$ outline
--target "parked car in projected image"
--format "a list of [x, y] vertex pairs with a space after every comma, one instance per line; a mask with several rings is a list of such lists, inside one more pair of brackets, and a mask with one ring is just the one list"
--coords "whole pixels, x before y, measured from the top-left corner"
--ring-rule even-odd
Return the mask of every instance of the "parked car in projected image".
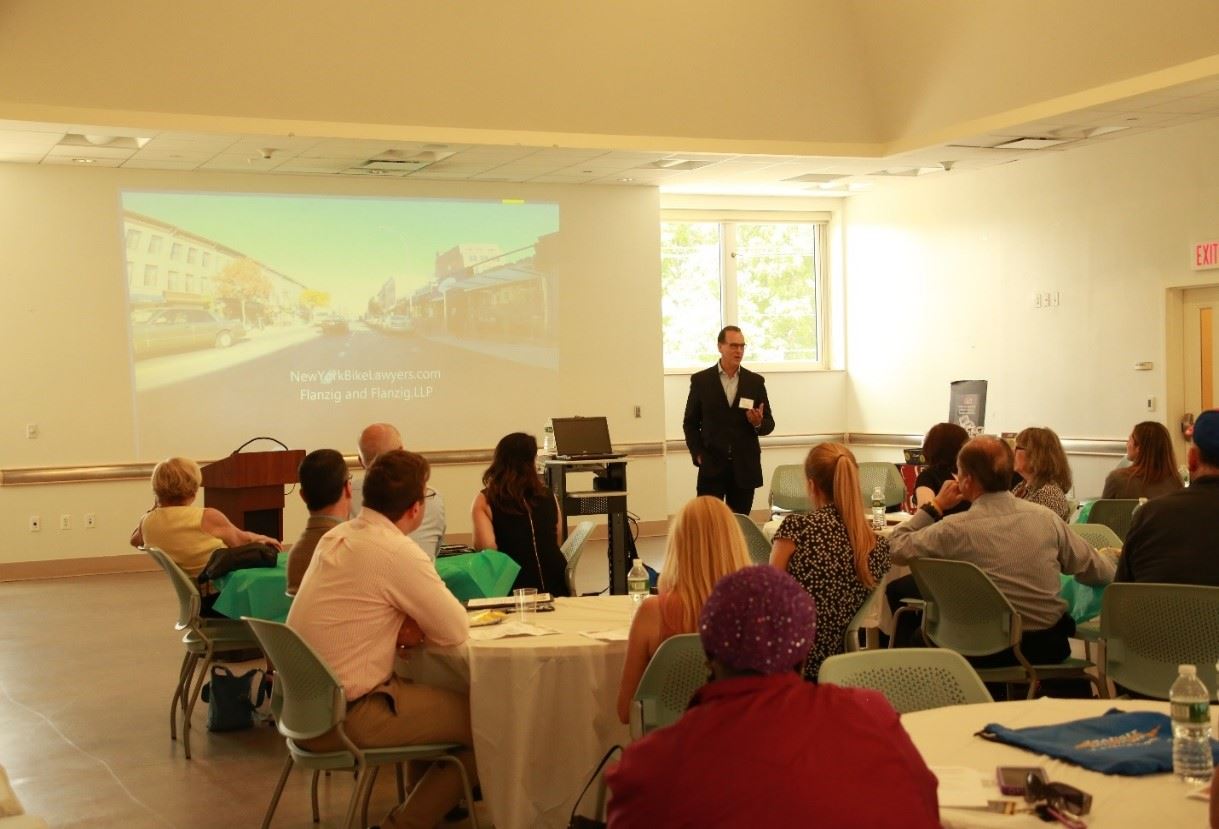
[[413, 328], [413, 324], [411, 318], [405, 315], [392, 315], [386, 318], [385, 325], [385, 330], [392, 333], [399, 334], [408, 334], [412, 332]]
[[178, 308], [174, 307], [165, 307], [133, 312], [131, 326], [133, 352], [137, 358], [159, 353], [210, 348], [226, 348], [247, 335], [241, 321], [221, 319], [210, 311], [195, 307]]
[[341, 314], [331, 311], [324, 311], [314, 314], [314, 325], [325, 335], [345, 334], [349, 332], [349, 325], [347, 320]]

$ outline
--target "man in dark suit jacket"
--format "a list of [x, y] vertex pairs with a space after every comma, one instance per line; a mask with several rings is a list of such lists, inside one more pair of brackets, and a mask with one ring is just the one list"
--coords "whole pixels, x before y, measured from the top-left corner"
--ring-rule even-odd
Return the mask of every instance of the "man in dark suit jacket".
[[721, 330], [717, 338], [721, 359], [715, 366], [693, 374], [683, 420], [685, 438], [694, 464], [698, 467], [697, 494], [723, 498], [734, 513], [750, 514], [755, 488], [763, 484], [758, 436], [771, 434], [775, 427], [763, 377], [741, 367], [745, 346], [743, 334], [737, 326], [728, 326]]

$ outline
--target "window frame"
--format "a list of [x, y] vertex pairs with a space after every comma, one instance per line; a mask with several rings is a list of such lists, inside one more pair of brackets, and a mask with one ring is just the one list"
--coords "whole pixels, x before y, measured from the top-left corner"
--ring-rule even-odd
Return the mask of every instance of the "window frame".
[[[660, 223], [675, 222], [691, 222], [716, 223], [720, 225], [720, 312], [722, 325], [738, 325], [736, 258], [724, 230], [726, 225], [749, 224], [811, 224], [817, 227], [814, 267], [815, 272], [818, 360], [774, 362], [751, 361], [747, 352], [745, 358], [749, 368], [764, 373], [831, 371], [830, 348], [830, 330], [827, 317], [830, 311], [829, 292], [830, 281], [829, 250], [830, 229], [835, 217], [832, 211], [798, 211], [665, 208], [660, 211]], [[666, 375], [688, 375], [706, 368], [705, 364], [665, 366], [662, 372]], [[708, 332], [708, 338], [713, 338], [718, 331]], [[664, 334], [662, 330], [662, 351]]]

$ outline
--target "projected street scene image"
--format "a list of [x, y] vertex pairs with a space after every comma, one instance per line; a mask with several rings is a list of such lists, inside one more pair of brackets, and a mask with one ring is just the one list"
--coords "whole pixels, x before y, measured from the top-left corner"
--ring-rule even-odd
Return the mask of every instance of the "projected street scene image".
[[[446, 421], [461, 409], [519, 397], [525, 389], [535, 396], [540, 424], [557, 396], [558, 342], [559, 206], [543, 203], [196, 193], [125, 192], [122, 196], [131, 356], [141, 454], [149, 458], [180, 450], [183, 428], [213, 436], [218, 411], [250, 433], [273, 434], [312, 446], [333, 429], [345, 436], [358, 423], [402, 417], [431, 436], [420, 448], [453, 448], [444, 438]], [[492, 443], [502, 432], [491, 423], [482, 439]], [[196, 452], [230, 448], [201, 446]]]

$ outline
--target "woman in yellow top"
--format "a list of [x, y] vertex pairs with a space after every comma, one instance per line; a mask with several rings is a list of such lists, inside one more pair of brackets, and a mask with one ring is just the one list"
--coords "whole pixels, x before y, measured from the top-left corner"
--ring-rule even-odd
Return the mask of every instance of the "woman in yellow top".
[[[174, 457], [157, 464], [153, 471], [152, 482], [155, 498], [154, 506], [142, 517], [130, 539], [132, 546], [153, 546], [163, 551], [188, 574], [194, 577], [200, 573], [215, 550], [224, 547], [232, 547], [258, 542], [281, 550], [281, 543], [276, 539], [239, 529], [219, 510], [193, 505], [203, 478], [198, 464], [189, 458]], [[204, 606], [210, 607], [210, 603], [205, 596]]]

